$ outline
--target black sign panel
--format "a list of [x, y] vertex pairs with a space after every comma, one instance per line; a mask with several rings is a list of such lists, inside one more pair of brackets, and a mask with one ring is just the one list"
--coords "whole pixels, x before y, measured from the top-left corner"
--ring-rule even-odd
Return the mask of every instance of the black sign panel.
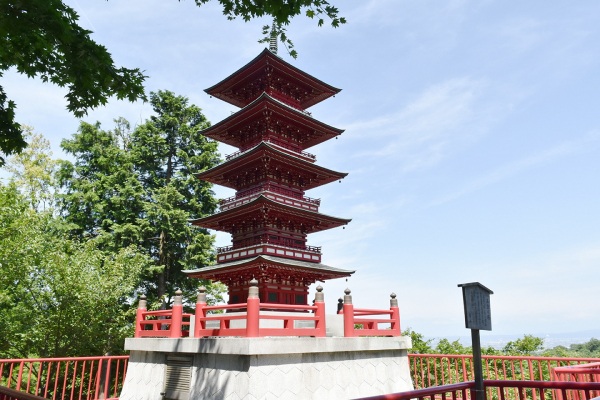
[[484, 286], [477, 282], [473, 283], [461, 284], [457, 286], [462, 287], [465, 318], [465, 324], [467, 329], [487, 330], [492, 331], [491, 318], [490, 295], [494, 293]]

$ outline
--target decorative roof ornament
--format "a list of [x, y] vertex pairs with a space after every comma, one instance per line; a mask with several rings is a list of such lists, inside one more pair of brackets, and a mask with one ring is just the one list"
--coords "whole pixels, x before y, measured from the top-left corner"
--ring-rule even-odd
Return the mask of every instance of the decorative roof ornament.
[[273, 22], [270, 34], [269, 50], [274, 54], [277, 55], [278, 51], [278, 41], [275, 22], [274, 20]]

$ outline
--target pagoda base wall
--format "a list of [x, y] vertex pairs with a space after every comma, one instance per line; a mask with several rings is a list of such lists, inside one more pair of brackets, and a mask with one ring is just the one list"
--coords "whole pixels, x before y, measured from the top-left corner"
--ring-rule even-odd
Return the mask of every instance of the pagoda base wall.
[[123, 389], [120, 396], [120, 400], [207, 399], [347, 399], [412, 390], [407, 351], [411, 346], [409, 337], [380, 337], [356, 338], [330, 337], [324, 338], [296, 337], [237, 338], [128, 338], [124, 347], [130, 351], [130, 359]]

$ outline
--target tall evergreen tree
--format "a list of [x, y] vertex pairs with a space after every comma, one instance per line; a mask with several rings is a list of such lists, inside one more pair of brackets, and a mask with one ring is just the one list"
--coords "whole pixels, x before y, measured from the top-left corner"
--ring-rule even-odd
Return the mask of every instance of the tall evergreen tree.
[[211, 189], [211, 185], [195, 178], [194, 174], [215, 166], [219, 161], [216, 142], [209, 140], [198, 132], [211, 126], [197, 105], [188, 105], [188, 99], [168, 91], [160, 91], [151, 94], [150, 100], [156, 114], [134, 131], [131, 137], [131, 152], [133, 163], [147, 195], [145, 208], [146, 216], [144, 227], [147, 237], [152, 238], [152, 242], [146, 244], [157, 263], [163, 269], [158, 273], [155, 290], [158, 297], [164, 296], [168, 287], [175, 285], [182, 287], [189, 287], [189, 281], [181, 273], [182, 267], [192, 267], [196, 265], [206, 265], [211, 259], [207, 257], [212, 241], [207, 235], [207, 231], [193, 228], [188, 223], [188, 218], [195, 218], [213, 213], [217, 204]]
[[[150, 299], [163, 304], [169, 302], [175, 288], [181, 288], [191, 299], [198, 282], [189, 279], [182, 273], [183, 269], [200, 267], [213, 261], [212, 245], [213, 239], [206, 230], [193, 228], [188, 221], [214, 212], [217, 204], [209, 183], [197, 180], [193, 174], [212, 167], [218, 163], [217, 143], [209, 140], [199, 133], [210, 125], [199, 108], [188, 104], [188, 99], [168, 91], [151, 93], [150, 101], [156, 114], [131, 133], [125, 120], [118, 120], [117, 130], [103, 131], [100, 126], [83, 123], [72, 139], [63, 142], [63, 148], [75, 157], [75, 163], [64, 163], [61, 169], [60, 179], [65, 191], [62, 200], [62, 208], [66, 218], [76, 225], [75, 233], [80, 236], [89, 235], [104, 238], [106, 245], [114, 249], [131, 244], [139, 245], [154, 261], [155, 267], [149, 270], [143, 281], [143, 289]], [[221, 290], [221, 286], [213, 286], [215, 295]]]

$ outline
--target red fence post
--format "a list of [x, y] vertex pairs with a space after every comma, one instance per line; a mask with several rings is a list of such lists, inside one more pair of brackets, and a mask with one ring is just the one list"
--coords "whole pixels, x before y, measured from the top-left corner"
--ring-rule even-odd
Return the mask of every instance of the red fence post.
[[391, 329], [394, 333], [393, 332], [393, 336], [401, 336], [400, 315], [398, 301], [396, 298], [397, 295], [395, 293], [391, 293], [390, 298], [390, 309], [392, 313], [391, 316]]
[[343, 310], [344, 320], [344, 337], [353, 337], [357, 336], [354, 327], [354, 310], [352, 302], [352, 298], [350, 289], [346, 288], [344, 292], [345, 293], [344, 298]]
[[136, 313], [136, 325], [134, 337], [141, 337], [141, 331], [143, 331], [144, 326], [143, 328], [142, 322], [143, 322], [145, 318], [143, 313], [147, 311], [147, 303], [146, 296], [141, 294]]
[[316, 288], [317, 293], [315, 295], [315, 304], [316, 308], [315, 313], [315, 337], [326, 337], [326, 326], [325, 307], [323, 289], [321, 285], [318, 285]]
[[259, 295], [258, 290], [258, 281], [255, 279], [253, 279], [249, 282], [250, 284], [247, 302], [247, 310], [246, 333], [246, 337], [259, 337], [260, 303]]
[[195, 321], [194, 328], [193, 337], [200, 337], [200, 331], [206, 328], [206, 321], [200, 319], [206, 317], [206, 313], [205, 308], [207, 304], [206, 301], [206, 287], [200, 286], [198, 290], [195, 313]]
[[183, 314], [182, 295], [182, 291], [178, 289], [175, 293], [174, 303], [171, 312], [170, 338], [180, 338], [182, 335], [182, 318]]

